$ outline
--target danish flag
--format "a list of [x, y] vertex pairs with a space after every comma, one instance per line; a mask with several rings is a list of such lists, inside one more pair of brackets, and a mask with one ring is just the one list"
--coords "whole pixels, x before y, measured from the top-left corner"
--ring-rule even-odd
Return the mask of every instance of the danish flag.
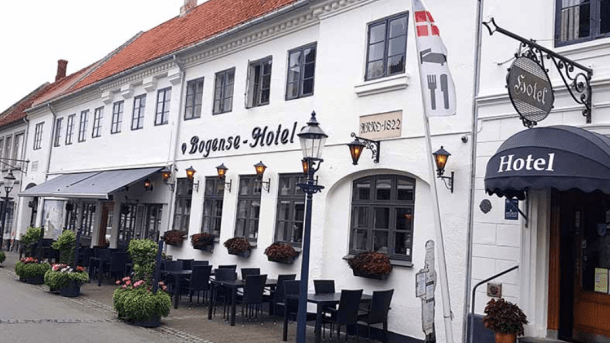
[[432, 35], [439, 36], [440, 34], [438, 27], [434, 24], [434, 20], [429, 11], [418, 11], [414, 13], [415, 18], [417, 35], [418, 37]]

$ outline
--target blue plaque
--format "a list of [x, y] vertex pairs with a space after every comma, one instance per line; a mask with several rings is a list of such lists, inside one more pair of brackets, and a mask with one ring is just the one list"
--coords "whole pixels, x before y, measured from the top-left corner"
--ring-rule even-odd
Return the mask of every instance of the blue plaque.
[[505, 220], [518, 220], [519, 215], [518, 208], [519, 204], [519, 200], [517, 199], [509, 199], [505, 198]]

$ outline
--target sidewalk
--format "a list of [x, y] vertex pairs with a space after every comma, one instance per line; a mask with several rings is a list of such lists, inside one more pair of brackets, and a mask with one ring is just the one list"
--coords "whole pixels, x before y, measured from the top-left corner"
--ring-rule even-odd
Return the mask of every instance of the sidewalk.
[[[178, 337], [187, 342], [203, 342], [226, 343], [244, 342], [253, 343], [282, 343], [282, 318], [269, 316], [264, 312], [264, 325], [260, 325], [259, 321], [250, 322], [246, 321], [244, 326], [241, 325], [241, 314], [239, 306], [235, 326], [231, 327], [227, 322], [222, 320], [222, 307], [212, 320], [207, 320], [208, 308], [201, 303], [197, 305], [195, 296], [191, 305], [187, 296], [183, 296], [178, 309], [172, 308], [168, 317], [162, 319], [161, 327], [148, 330], [156, 330], [160, 332]], [[83, 305], [105, 311], [112, 311], [112, 294], [117, 287], [109, 281], [105, 281], [100, 288], [95, 281], [81, 286], [81, 295], [78, 299]], [[8, 256], [2, 268], [14, 271], [15, 264], [18, 260], [18, 253], [4, 252]], [[296, 333], [296, 323], [290, 322], [288, 333], [288, 342], [294, 342]], [[308, 327], [307, 338], [307, 343], [314, 343], [314, 336], [313, 327]], [[364, 338], [356, 339], [351, 337], [349, 342], [363, 343], [368, 341]], [[50, 293], [46, 293], [50, 296], [57, 296]], [[342, 341], [345, 336], [342, 332]]]

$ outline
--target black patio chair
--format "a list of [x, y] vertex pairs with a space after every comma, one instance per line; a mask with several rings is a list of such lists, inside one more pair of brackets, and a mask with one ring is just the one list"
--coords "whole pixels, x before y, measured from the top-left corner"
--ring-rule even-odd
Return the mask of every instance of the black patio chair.
[[[249, 313], [248, 319], [256, 319], [260, 310], [260, 318], [261, 326], [263, 323], [262, 306], [264, 299], [263, 294], [265, 285], [267, 278], [267, 274], [246, 275], [243, 294], [241, 301], [242, 305], [242, 326], [245, 326], [245, 316]], [[254, 312], [254, 318], [252, 315]], [[246, 311], [244, 315], [244, 310]]]
[[[314, 280], [314, 289], [316, 294], [335, 294], [335, 284], [334, 280], [330, 279], [321, 279], [319, 280]], [[336, 310], [337, 307], [334, 305], [327, 305], [323, 307], [323, 315], [327, 315], [330, 310]], [[331, 323], [331, 338], [332, 336], [332, 332], [333, 328]], [[325, 332], [324, 324], [322, 327], [323, 333]]]
[[232, 269], [234, 273], [236, 271], [237, 265], [220, 265], [219, 264], [218, 269]]
[[[279, 274], [277, 278], [277, 284], [275, 290], [270, 290], [270, 294], [265, 298], [270, 301], [270, 305], [271, 303], [269, 314], [280, 315], [284, 315], [285, 299], [285, 290], [284, 281], [292, 281], [296, 279], [296, 274]], [[283, 311], [277, 311], [280, 307]]]
[[199, 294], [202, 290], [204, 293], [203, 299], [205, 304], [205, 298], [207, 293], [210, 289], [210, 285], [209, 280], [212, 270], [212, 266], [198, 266], [196, 265], [192, 267], [192, 272], [191, 276], [187, 280], [188, 284], [188, 288], [189, 302], [192, 303], [192, 297], [194, 292], [197, 292], [197, 304], [199, 304]]
[[[214, 306], [213, 313], [215, 316], [217, 305], [219, 298], [222, 298], [223, 304], [223, 319], [228, 319], [226, 315], [227, 306], [230, 301], [231, 297], [231, 290], [226, 287], [217, 284], [213, 295], [214, 299], [213, 303], [215, 304]], [[219, 268], [214, 270], [215, 280], [218, 281], [233, 281], [237, 279], [235, 271], [229, 268], [221, 269]]]
[[187, 270], [191, 270], [192, 268], [192, 262], [195, 260], [193, 259], [177, 259], [177, 261], [181, 261], [182, 263], [182, 269]]
[[[286, 312], [284, 316], [283, 335], [283, 341], [287, 341], [288, 321], [297, 321], [299, 301], [298, 297], [300, 293], [300, 281], [296, 280], [287, 280], [283, 282], [285, 296], [285, 307], [284, 309]], [[307, 312], [306, 317], [306, 321], [316, 321], [316, 313]]]
[[241, 268], [241, 278], [246, 281], [246, 277], [249, 275], [260, 275], [260, 268]]
[[342, 290], [339, 305], [337, 310], [329, 309], [330, 317], [325, 317], [323, 320], [337, 326], [337, 341], [340, 341], [340, 330], [342, 325], [346, 325], [346, 343], [348, 339], [348, 326], [357, 325], [359, 309], [361, 299], [363, 291], [362, 289], [358, 290]]
[[[183, 268], [182, 261], [167, 261], [166, 260], [165, 265], [163, 270], [168, 271], [176, 271], [183, 270]], [[173, 281], [173, 277], [169, 274], [165, 274], [163, 278], [163, 282], [167, 285], [172, 285]]]
[[114, 277], [115, 281], [122, 278], [126, 275], [125, 272], [125, 267], [128, 262], [129, 258], [129, 254], [125, 252], [114, 252], [111, 256], [109, 269], [110, 277]]
[[193, 260], [191, 264], [192, 267], [199, 266], [207, 266], [209, 265], [209, 261], [199, 260]]
[[367, 324], [367, 337], [370, 341], [370, 325], [382, 323], [383, 325], [383, 342], [387, 342], [387, 325], [388, 327], [387, 319], [394, 290], [381, 291], [374, 291], [372, 295], [372, 299], [370, 303], [370, 308], [364, 313], [358, 314], [358, 321], [363, 322]]

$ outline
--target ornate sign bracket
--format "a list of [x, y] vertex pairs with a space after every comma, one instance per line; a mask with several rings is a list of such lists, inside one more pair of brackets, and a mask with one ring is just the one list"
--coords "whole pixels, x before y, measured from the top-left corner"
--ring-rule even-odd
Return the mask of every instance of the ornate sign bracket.
[[494, 32], [499, 32], [520, 42], [522, 48], [527, 49], [515, 54], [515, 57], [528, 57], [537, 62], [548, 72], [545, 66], [544, 60], [548, 59], [552, 61], [574, 101], [585, 106], [582, 113], [586, 119], [586, 123], [591, 123], [591, 94], [592, 96], [591, 82], [593, 70], [558, 54], [536, 43], [532, 40], [529, 40], [497, 26], [493, 18], [488, 22], [482, 22], [492, 36]]

